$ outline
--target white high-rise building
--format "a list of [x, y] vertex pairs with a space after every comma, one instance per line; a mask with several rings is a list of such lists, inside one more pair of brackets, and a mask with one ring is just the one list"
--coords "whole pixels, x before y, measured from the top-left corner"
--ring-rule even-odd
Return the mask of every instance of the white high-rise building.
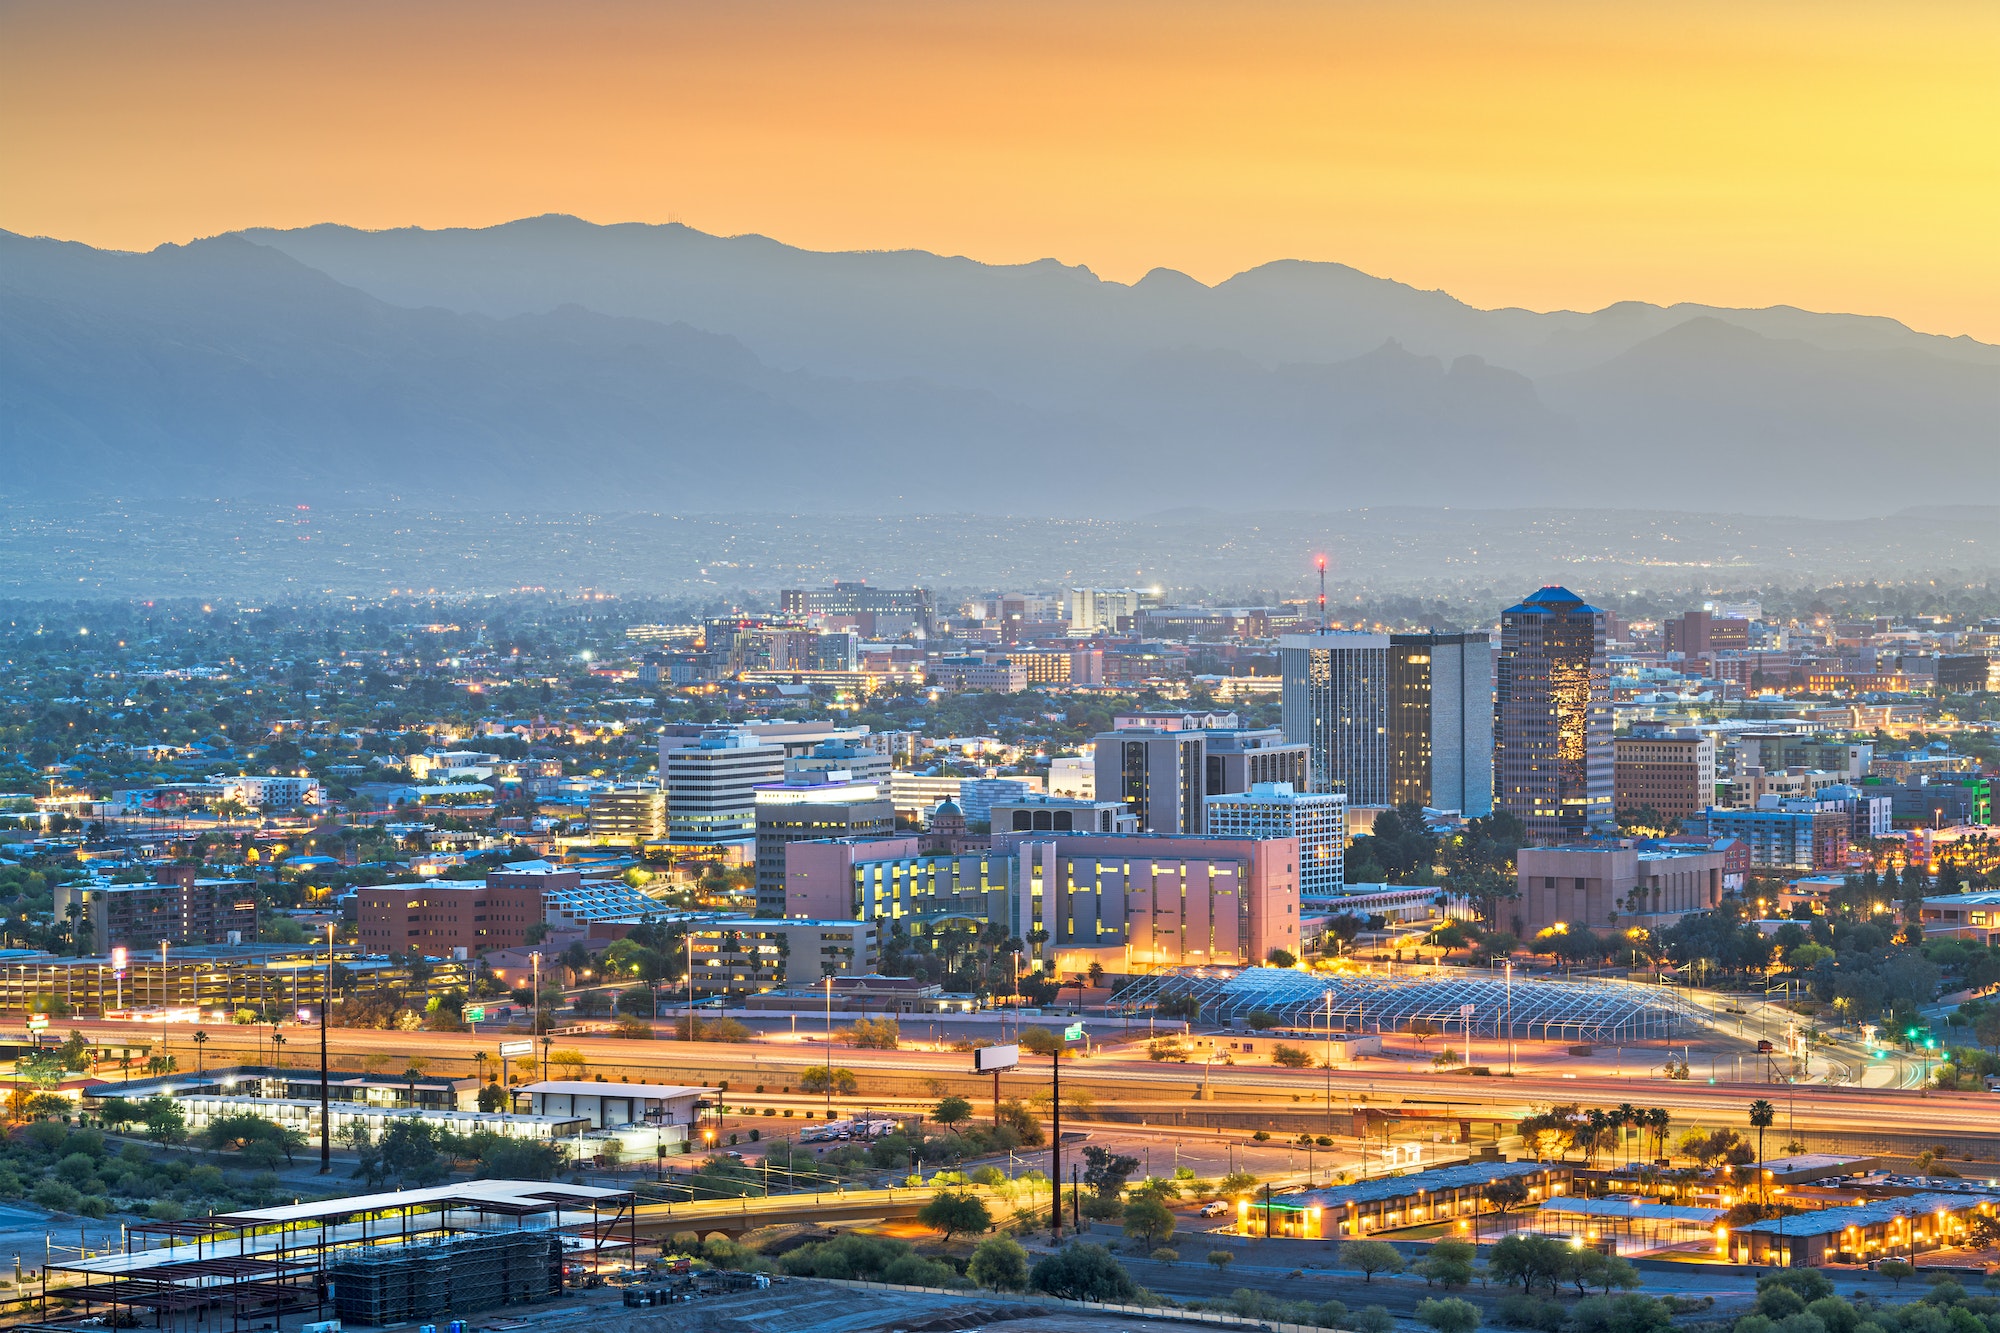
[[1206, 797], [1207, 835], [1212, 838], [1297, 838], [1299, 845], [1299, 890], [1302, 899], [1334, 897], [1344, 890], [1344, 849], [1346, 840], [1345, 797], [1336, 793], [1309, 793], [1296, 791], [1291, 783], [1256, 783], [1249, 791]]
[[669, 841], [676, 844], [752, 844], [756, 835], [756, 787], [783, 779], [786, 754], [783, 744], [762, 744], [756, 736], [737, 730], [720, 730], [701, 736], [693, 745], [662, 749], [662, 773], [667, 793]]

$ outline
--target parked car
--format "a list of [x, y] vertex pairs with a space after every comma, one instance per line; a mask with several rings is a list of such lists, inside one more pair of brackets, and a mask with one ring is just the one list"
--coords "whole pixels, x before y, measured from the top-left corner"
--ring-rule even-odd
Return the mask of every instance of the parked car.
[[1198, 1214], [1203, 1217], [1212, 1217], [1222, 1215], [1229, 1211], [1229, 1206], [1226, 1201], [1217, 1199], [1205, 1204], [1198, 1210]]

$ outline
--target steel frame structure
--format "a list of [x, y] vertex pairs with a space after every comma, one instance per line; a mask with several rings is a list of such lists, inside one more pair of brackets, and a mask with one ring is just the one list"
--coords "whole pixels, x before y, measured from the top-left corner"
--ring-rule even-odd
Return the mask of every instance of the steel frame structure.
[[1449, 1033], [1467, 1024], [1466, 1005], [1475, 1037], [1607, 1043], [1683, 1036], [1699, 1025], [1696, 1008], [1684, 997], [1664, 988], [1600, 980], [1560, 981], [1470, 973], [1460, 976], [1325, 976], [1289, 969], [1256, 967], [1243, 969], [1174, 969], [1142, 979], [1119, 994], [1115, 1002], [1127, 1015], [1170, 1001], [1197, 1000], [1203, 1019], [1228, 1023], [1261, 1011], [1276, 1018], [1280, 1027], [1302, 1031], [1394, 1032], [1422, 1019]]
[[[121, 1252], [48, 1264], [43, 1271], [42, 1320], [48, 1321], [50, 1298], [82, 1303], [86, 1317], [93, 1305], [156, 1310], [161, 1328], [197, 1326], [220, 1333], [220, 1317], [207, 1312], [227, 1308], [232, 1331], [292, 1311], [312, 1309], [323, 1315], [331, 1299], [327, 1272], [344, 1257], [381, 1254], [386, 1246], [405, 1251], [445, 1237], [499, 1231], [508, 1218], [520, 1229], [531, 1216], [589, 1252], [637, 1241], [637, 1196], [629, 1191], [545, 1182], [484, 1180], [422, 1189], [353, 1196], [169, 1222], [134, 1223]], [[51, 1291], [49, 1271], [79, 1274], [82, 1283]], [[615, 1242], [612, 1235], [622, 1221], [628, 1237]]]

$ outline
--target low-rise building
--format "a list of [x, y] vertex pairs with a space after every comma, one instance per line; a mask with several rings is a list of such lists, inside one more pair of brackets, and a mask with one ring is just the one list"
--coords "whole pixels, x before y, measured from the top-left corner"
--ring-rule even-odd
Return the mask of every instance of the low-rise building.
[[1566, 1163], [1507, 1162], [1474, 1160], [1405, 1175], [1366, 1179], [1347, 1185], [1241, 1200], [1237, 1205], [1237, 1226], [1240, 1234], [1308, 1239], [1359, 1238], [1378, 1231], [1467, 1218], [1494, 1211], [1483, 1195], [1486, 1188], [1503, 1180], [1519, 1180], [1526, 1188], [1528, 1201], [1537, 1203], [1567, 1193], [1574, 1169]]
[[1786, 802], [1772, 800], [1755, 809], [1730, 809], [1712, 808], [1686, 822], [1689, 832], [1738, 838], [1749, 846], [1752, 865], [1754, 869], [1804, 873], [1839, 869], [1846, 864], [1852, 819], [1849, 813], [1840, 809], [1823, 809], [1814, 801]]
[[1964, 1242], [1973, 1216], [1993, 1217], [2000, 1198], [1990, 1193], [1920, 1193], [1876, 1199], [1846, 1207], [1830, 1207], [1742, 1225], [1726, 1233], [1727, 1254], [1737, 1264], [1784, 1267], [1821, 1266], [1831, 1263], [1859, 1264], [1889, 1257], [1914, 1262], [1921, 1253]]
[[698, 993], [740, 995], [822, 984], [826, 978], [873, 973], [879, 964], [879, 933], [874, 921], [752, 918], [724, 918], [693, 931], [692, 952], [695, 986]]
[[1672, 925], [1688, 914], [1709, 910], [1721, 901], [1727, 858], [1722, 851], [1674, 848], [1647, 852], [1628, 840], [1520, 849], [1517, 855], [1518, 900], [1509, 906], [1515, 933], [1525, 938], [1570, 928], [1655, 930]]
[[475, 958], [492, 949], [525, 945], [530, 928], [545, 924], [544, 891], [536, 884], [493, 884], [477, 881], [431, 881], [418, 884], [359, 887], [356, 891], [357, 943], [367, 952], [385, 954], [417, 953], [451, 958], [458, 949]]
[[530, 1084], [517, 1090], [529, 1098], [533, 1114], [540, 1116], [581, 1119], [597, 1130], [630, 1125], [692, 1128], [702, 1105], [715, 1091], [706, 1087], [554, 1080]]

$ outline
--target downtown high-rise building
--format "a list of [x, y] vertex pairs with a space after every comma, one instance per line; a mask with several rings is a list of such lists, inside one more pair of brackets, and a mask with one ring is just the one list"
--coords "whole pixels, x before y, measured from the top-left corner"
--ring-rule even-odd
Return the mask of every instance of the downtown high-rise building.
[[1282, 686], [1281, 726], [1287, 741], [1309, 747], [1312, 791], [1343, 793], [1348, 808], [1391, 805], [1388, 701], [1390, 640], [1388, 635], [1357, 632], [1326, 631], [1279, 637], [1279, 651]]
[[1390, 804], [1411, 804], [1458, 812], [1469, 819], [1489, 815], [1493, 807], [1493, 658], [1490, 637], [1487, 633], [1421, 633], [1390, 635], [1387, 739], [1390, 767]]
[[1562, 587], [1545, 587], [1503, 612], [1501, 649], [1496, 665], [1495, 741], [1496, 803], [1522, 820], [1530, 840], [1544, 844], [1580, 837], [1614, 822], [1614, 756], [1604, 613]]
[[1180, 835], [1198, 835], [1205, 831], [1206, 748], [1203, 730], [1169, 731], [1150, 728], [1128, 728], [1098, 735], [1094, 745], [1095, 800], [1123, 804], [1141, 832]]

